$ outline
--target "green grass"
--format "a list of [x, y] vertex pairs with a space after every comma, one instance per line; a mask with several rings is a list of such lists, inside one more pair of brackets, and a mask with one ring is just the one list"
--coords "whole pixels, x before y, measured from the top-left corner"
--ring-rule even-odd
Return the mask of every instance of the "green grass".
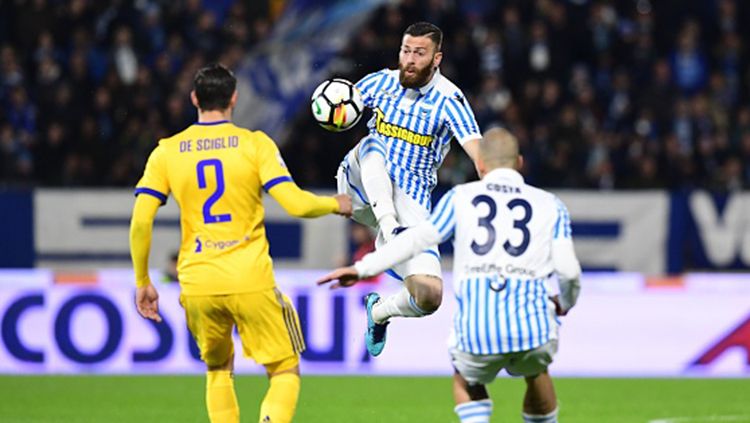
[[[0, 376], [0, 422], [207, 422], [203, 401], [204, 378], [195, 376], [130, 376], [116, 377], [94, 376]], [[674, 423], [703, 422], [750, 422], [750, 379], [559, 379], [554, 380], [561, 405], [560, 420], [565, 423], [588, 423], [646, 422], [671, 417], [692, 417]], [[303, 388], [295, 422], [457, 422], [452, 410], [451, 383], [449, 378], [400, 377], [322, 377], [308, 376], [303, 378]], [[490, 387], [495, 404], [494, 422], [520, 422], [520, 407], [524, 386], [522, 379], [500, 378]], [[256, 422], [259, 404], [266, 387], [266, 378], [255, 376], [237, 376], [236, 385], [244, 422]]]

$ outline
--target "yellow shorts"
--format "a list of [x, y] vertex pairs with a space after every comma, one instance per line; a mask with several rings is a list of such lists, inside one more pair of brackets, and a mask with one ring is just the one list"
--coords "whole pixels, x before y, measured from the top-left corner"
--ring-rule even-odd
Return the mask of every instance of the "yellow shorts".
[[209, 296], [181, 296], [180, 301], [186, 313], [187, 324], [200, 350], [202, 360], [209, 366], [221, 366], [234, 355], [232, 336], [233, 327], [237, 326], [245, 356], [253, 359], [260, 364], [266, 365], [297, 356], [304, 350], [305, 346], [296, 311], [288, 298], [277, 289], [275, 288], [251, 293]]

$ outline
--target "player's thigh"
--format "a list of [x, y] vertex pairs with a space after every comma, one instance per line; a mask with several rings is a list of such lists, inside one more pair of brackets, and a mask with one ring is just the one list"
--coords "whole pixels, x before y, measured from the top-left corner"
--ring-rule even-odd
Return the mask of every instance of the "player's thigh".
[[503, 368], [509, 363], [509, 359], [507, 355], [476, 355], [464, 352], [454, 348], [450, 352], [452, 364], [454, 368], [470, 385], [477, 384], [487, 384], [493, 381], [499, 372]]
[[235, 295], [233, 314], [242, 342], [244, 354], [259, 363], [264, 365], [281, 361], [292, 356], [297, 356], [304, 350], [305, 345], [301, 330], [297, 313], [290, 300], [277, 289], [274, 288], [258, 292]]
[[532, 350], [518, 353], [514, 353], [510, 364], [506, 368], [509, 374], [516, 376], [535, 376], [545, 371], [552, 362], [557, 351], [558, 343], [556, 339], [552, 339], [546, 343]]
[[[442, 275], [440, 263], [440, 255], [437, 247], [431, 247], [411, 259], [399, 264], [392, 269], [400, 278], [404, 279], [414, 276], [418, 279], [423, 275], [434, 277], [442, 281]], [[429, 218], [430, 212], [398, 187], [394, 187], [394, 205], [398, 215], [399, 223], [404, 226], [409, 227], [415, 226]], [[385, 244], [380, 236], [376, 243], [377, 248]]]
[[409, 227], [414, 226], [430, 218], [430, 211], [426, 205], [421, 204], [402, 189], [396, 184], [394, 184], [393, 197], [394, 207], [397, 213], [399, 222], [402, 226]]
[[228, 305], [229, 296], [180, 296], [180, 302], [185, 310], [187, 325], [199, 348], [202, 360], [210, 367], [223, 366], [234, 354], [232, 335], [232, 331], [234, 324]]
[[377, 221], [368, 202], [366, 194], [361, 181], [359, 161], [356, 158], [356, 154], [357, 146], [345, 156], [338, 169], [336, 177], [337, 181], [337, 192], [340, 194], [348, 194], [352, 199], [352, 219], [367, 226], [373, 227], [377, 227]]

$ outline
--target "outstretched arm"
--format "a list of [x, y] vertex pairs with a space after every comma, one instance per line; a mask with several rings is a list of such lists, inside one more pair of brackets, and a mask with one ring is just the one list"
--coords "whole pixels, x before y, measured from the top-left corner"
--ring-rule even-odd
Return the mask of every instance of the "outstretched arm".
[[334, 213], [347, 216], [350, 216], [352, 211], [351, 199], [346, 195], [337, 195], [332, 197], [326, 196], [319, 196], [300, 188], [293, 182], [289, 181], [275, 185], [269, 189], [269, 193], [285, 210], [289, 214], [296, 217], [312, 218]]
[[397, 264], [412, 258], [428, 248], [438, 245], [441, 239], [439, 231], [429, 221], [425, 221], [400, 233], [389, 242], [386, 248], [382, 248], [366, 255], [352, 266], [337, 269], [317, 281], [318, 285], [336, 281], [331, 287], [335, 288], [353, 286], [357, 281], [374, 276]]
[[401, 233], [388, 243], [385, 247], [368, 254], [352, 266], [340, 268], [318, 280], [319, 285], [334, 281], [338, 281], [331, 288], [346, 287], [355, 284], [358, 280], [370, 277], [380, 273], [389, 268], [414, 256], [425, 250], [451, 238], [453, 234], [456, 222], [453, 201], [455, 191], [451, 190], [441, 198], [429, 219]]

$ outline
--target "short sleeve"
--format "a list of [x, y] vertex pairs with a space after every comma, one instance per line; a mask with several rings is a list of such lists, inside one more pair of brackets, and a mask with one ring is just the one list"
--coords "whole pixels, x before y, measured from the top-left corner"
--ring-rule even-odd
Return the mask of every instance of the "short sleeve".
[[267, 192], [274, 186], [280, 183], [287, 182], [292, 182], [293, 180], [277, 146], [273, 140], [260, 130], [253, 133], [257, 142], [257, 163], [260, 180], [264, 190]]
[[440, 236], [440, 242], [445, 242], [453, 236], [456, 224], [455, 210], [454, 203], [455, 189], [450, 189], [440, 200], [434, 209], [432, 214], [429, 220], [432, 225], [438, 232]]
[[154, 149], [149, 157], [142, 177], [136, 185], [135, 195], [145, 194], [153, 196], [157, 198], [161, 201], [162, 205], [166, 203], [170, 190], [167, 171], [167, 160], [165, 148], [160, 144]]
[[572, 232], [570, 215], [566, 206], [559, 198], [555, 197], [555, 200], [557, 208], [557, 217], [553, 232], [553, 239], [572, 239]]
[[461, 145], [472, 139], [481, 138], [481, 133], [473, 112], [467, 100], [459, 90], [454, 95], [446, 100], [446, 104], [444, 110], [446, 121], [453, 135]]
[[385, 72], [382, 71], [373, 73], [367, 75], [358, 81], [355, 86], [360, 92], [363, 102], [366, 107], [373, 107], [374, 97], [378, 87], [385, 76]]

